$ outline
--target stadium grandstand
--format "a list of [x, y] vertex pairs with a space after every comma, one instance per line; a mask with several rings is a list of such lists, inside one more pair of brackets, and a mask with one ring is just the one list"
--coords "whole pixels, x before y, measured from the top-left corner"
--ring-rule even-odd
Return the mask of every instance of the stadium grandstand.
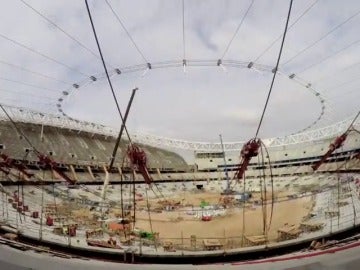
[[[108, 163], [112, 154], [112, 149], [116, 138], [100, 134], [89, 133], [85, 131], [27, 123], [19, 123], [18, 125], [29, 139], [34, 142], [34, 146], [41, 152], [50, 156], [65, 170], [70, 171], [70, 165], [77, 171], [87, 171], [89, 167], [94, 172], [104, 171], [101, 168]], [[1, 152], [12, 158], [23, 162], [28, 165], [35, 168], [39, 166], [38, 158], [21, 134], [16, 131], [10, 122], [2, 120], [0, 129], [1, 139]], [[188, 169], [186, 163], [182, 157], [175, 153], [154, 147], [146, 146], [145, 151], [149, 158], [149, 162], [148, 166], [151, 171], [184, 171]], [[118, 158], [120, 167], [124, 167], [121, 163], [126, 152], [126, 141], [120, 146]], [[125, 166], [125, 170], [129, 170], [129, 166]]]
[[[0, 269], [200, 269], [211, 268], [230, 269], [357, 269], [359, 264], [360, 236], [360, 136], [358, 36], [360, 7], [358, 2], [324, 4], [320, 1], [235, 1], [198, 3], [193, 1], [128, 1], [96, 0], [54, 2], [21, 0], [7, 2], [0, 11], [0, 45], [4, 53], [0, 63], [0, 228]], [[212, 139], [221, 133], [219, 142]]]
[[[173, 263], [180, 255], [185, 262], [218, 261], [225, 251], [230, 252], [226, 259], [231, 260], [238, 252], [245, 251], [254, 246], [253, 252], [262, 252], [264, 246], [280, 253], [283, 246], [296, 249], [310, 243], [357, 228], [360, 203], [358, 195], [360, 184], [359, 133], [356, 128], [357, 122], [351, 124], [351, 119], [326, 127], [283, 137], [264, 139], [263, 157], [251, 161], [245, 171], [246, 180], [235, 180], [242, 158], [237, 148], [244, 148], [245, 142], [226, 143], [227, 151], [218, 151], [225, 145], [193, 142], [188, 146], [194, 153], [195, 166], [189, 166], [179, 154], [157, 147], [175, 144], [171, 139], [151, 137], [144, 135], [133, 136], [135, 142], [142, 146], [149, 160], [148, 171], [153, 183], [149, 186], [140, 168], [134, 170], [127, 155], [126, 142], [121, 145], [114, 168], [108, 171], [108, 163], [111, 156], [111, 147], [115, 142], [114, 132], [111, 128], [7, 106], [7, 111], [11, 112], [13, 123], [6, 120], [1, 121], [0, 143], [3, 162], [1, 175], [4, 230], [14, 232], [28, 241], [35, 243], [45, 241], [52, 246], [61, 243], [60, 250], [69, 248], [82, 256], [81, 248], [87, 246], [91, 252], [103, 248], [122, 253], [124, 245], [136, 248], [137, 252], [126, 255], [123, 259], [148, 262], [157, 261], [157, 255], [166, 256], [166, 262]], [[314, 165], [318, 164], [331, 146], [344, 132], [348, 134], [345, 142], [331, 153], [315, 172]], [[46, 167], [32, 147], [51, 158], [58, 168]], [[243, 219], [243, 224], [233, 229], [229, 225], [235, 219]], [[192, 225], [180, 233], [171, 229], [174, 224], [182, 228]], [[75, 180], [70, 186], [59, 171]], [[209, 220], [206, 232], [197, 226]], [[135, 226], [130, 239], [128, 233], [132, 222]], [[121, 243], [109, 243], [100, 239], [109, 238]], [[36, 118], [28, 115], [44, 118], [41, 125], [37, 124]], [[283, 216], [290, 211], [296, 211], [297, 215]], [[222, 225], [217, 225], [210, 220], [222, 220]], [[220, 227], [226, 235], [217, 235]], [[106, 249], [101, 256], [110, 256]], [[30, 147], [23, 136], [33, 143]], [[149, 145], [142, 143], [145, 137]], [[178, 144], [183, 146], [188, 142], [184, 141]], [[350, 122], [352, 130], [346, 129]], [[265, 222], [255, 224], [257, 219]], [[68, 126], [62, 124], [66, 120]], [[208, 151], [198, 149], [214, 149]], [[9, 164], [9, 159], [15, 162]]]
[[[22, 120], [26, 119], [26, 115], [35, 115], [49, 120], [40, 125], [36, 121], [16, 123], [23, 133], [17, 132], [12, 123], [2, 118], [0, 129], [0, 148], [2, 153], [34, 170], [40, 170], [41, 163], [31, 147], [23, 137], [24, 133], [40, 152], [52, 157], [64, 171], [70, 172], [79, 181], [96, 180], [103, 181], [104, 175], [104, 169], [109, 163], [112, 153], [116, 132], [108, 127], [84, 122], [85, 128], [81, 128], [81, 122], [28, 110], [21, 108], [12, 107], [7, 109], [12, 112], [15, 119]], [[172, 179], [186, 179], [186, 175], [193, 174], [191, 178], [200, 180], [217, 179], [220, 172], [222, 180], [226, 178], [225, 172], [229, 173], [228, 177], [233, 178], [240, 163], [239, 146], [245, 144], [240, 142], [226, 143], [227, 152], [222, 152], [220, 143], [201, 143], [189, 142], [190, 146], [185, 146], [194, 152], [194, 165], [188, 165], [180, 155], [172, 151], [159, 148], [160, 145], [167, 147], [176, 144], [169, 138], [158, 138], [140, 134], [133, 137], [143, 146], [149, 161], [148, 168], [154, 179], [161, 180], [161, 174], [173, 173]], [[288, 136], [281, 138], [272, 138], [263, 140], [268, 144], [265, 166], [272, 168], [272, 176], [283, 176], [309, 174], [313, 173], [311, 166], [319, 161], [330, 145], [349, 124], [351, 119], [319, 129]], [[355, 130], [349, 134], [345, 144], [330, 156], [326, 162], [320, 167], [319, 172], [331, 172], [335, 173], [360, 169], [358, 156], [360, 152], [359, 141], [359, 133]], [[128, 144], [125, 140], [120, 147], [117, 159], [117, 165], [112, 172], [111, 181], [119, 181], [119, 172], [123, 171], [127, 173], [131, 172], [129, 161], [126, 157], [126, 145]], [[262, 170], [260, 162], [249, 163], [247, 176], [251, 178], [261, 177], [258, 170]], [[69, 127], [63, 126], [65, 120], [73, 122]], [[183, 141], [180, 145], [183, 147], [187, 142]], [[215, 149], [207, 152], [203, 149]], [[270, 173], [269, 169], [265, 171], [266, 175]], [[142, 143], [148, 141], [148, 146]]]

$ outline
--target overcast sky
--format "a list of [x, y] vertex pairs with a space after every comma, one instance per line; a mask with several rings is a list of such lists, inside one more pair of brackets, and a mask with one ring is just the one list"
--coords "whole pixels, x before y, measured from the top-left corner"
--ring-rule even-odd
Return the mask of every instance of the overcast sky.
[[[103, 77], [104, 71], [100, 59], [88, 51], [98, 53], [84, 1], [64, 0], [3, 0], [0, 12], [0, 103], [21, 106], [46, 112], [57, 113], [56, 103], [62, 92], [70, 90], [71, 94], [63, 103], [63, 110], [71, 117], [108, 125], [119, 128], [120, 120], [106, 80], [101, 79], [89, 84], [89, 76]], [[218, 135], [222, 133], [225, 141], [237, 141], [246, 140], [254, 136], [265, 101], [272, 77], [272, 72], [251, 69], [226, 67], [226, 72], [221, 68], [215, 67], [188, 67], [185, 74], [182, 67], [149, 70], [142, 78], [143, 71], [112, 76], [112, 81], [123, 112], [129, 99], [132, 87], [139, 86], [129, 118], [129, 127], [132, 131], [195, 141], [209, 141], [218, 142]], [[324, 95], [326, 101], [325, 115], [316, 127], [340, 120], [355, 114], [359, 110], [360, 90], [360, 1], [316, 0], [295, 0], [290, 19], [290, 25], [306, 10], [312, 6], [289, 30], [284, 47], [280, 68], [287, 75], [294, 73], [303, 79]], [[182, 0], [140, 0], [122, 1], [108, 0], [144, 56], [145, 62], [104, 0], [89, 0], [94, 21], [109, 70], [141, 64], [175, 60], [180, 61], [184, 58]], [[185, 59], [216, 60], [221, 58], [251, 2], [247, 0], [217, 1], [202, 0], [184, 0]], [[282, 0], [267, 1], [255, 0], [223, 59], [250, 62], [263, 55], [255, 62], [274, 68], [280, 46], [280, 40], [268, 51], [262, 55], [267, 47], [283, 33], [290, 1]], [[260, 133], [263, 138], [285, 135], [298, 131], [311, 124], [321, 114], [321, 102], [308, 89], [292, 81], [286, 76], [277, 76], [267, 112]], [[25, 2], [63, 29], [66, 34], [48, 22], [23, 3]], [[43, 57], [8, 40], [10, 39], [40, 53]], [[85, 49], [66, 35], [67, 33], [89, 49]], [[70, 86], [74, 83], [81, 84], [77, 91]], [[332, 33], [325, 35], [339, 25]]]

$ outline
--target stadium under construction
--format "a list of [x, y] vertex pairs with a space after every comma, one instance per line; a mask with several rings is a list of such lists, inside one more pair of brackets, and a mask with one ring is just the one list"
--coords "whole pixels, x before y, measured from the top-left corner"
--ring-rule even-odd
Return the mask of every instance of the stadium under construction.
[[[155, 5], [142, 1], [139, 7], [106, 0], [100, 3], [86, 0], [80, 5], [69, 2], [74, 21], [61, 21], [70, 8], [48, 3], [42, 9], [30, 1], [21, 0], [16, 3], [9, 2], [5, 9], [20, 11], [32, 34], [21, 40], [25, 27], [3, 14], [4, 21], [12, 21], [15, 27], [9, 32], [0, 33], [0, 38], [7, 46], [4, 60], [0, 60], [4, 89], [0, 89], [0, 269], [7, 269], [140, 269], [209, 269], [358, 269], [360, 244], [360, 116], [357, 86], [346, 93], [342, 90], [357, 81], [359, 64], [354, 60], [359, 51], [352, 52], [358, 43], [348, 24], [355, 24], [360, 11], [353, 13], [357, 2], [347, 7], [333, 4], [326, 6], [318, 0], [307, 3], [290, 0], [280, 3], [274, 0], [271, 6], [251, 0], [246, 4], [235, 1], [203, 5], [184, 0], [171, 7], [161, 1]], [[121, 37], [110, 27], [112, 19], [122, 29]], [[174, 95], [158, 91], [158, 88], [176, 88]], [[153, 50], [140, 47], [141, 35]], [[175, 139], [171, 134], [189, 138], [194, 131], [194, 139]], [[130, 100], [123, 89], [132, 89]], [[216, 10], [220, 13], [210, 18], [207, 14]], [[137, 56], [133, 56], [126, 46], [135, 49]], [[239, 51], [243, 52], [244, 60], [238, 60]], [[148, 23], [156, 25], [160, 30], [153, 30]], [[174, 31], [181, 24], [182, 33]], [[315, 31], [309, 31], [309, 20]], [[326, 49], [316, 48], [323, 43]], [[248, 43], [255, 36], [256, 43]]]

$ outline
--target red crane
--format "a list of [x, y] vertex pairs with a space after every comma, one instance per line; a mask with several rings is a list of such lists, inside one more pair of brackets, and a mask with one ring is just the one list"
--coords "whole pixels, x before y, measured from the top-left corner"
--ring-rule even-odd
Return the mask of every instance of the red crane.
[[[29, 178], [31, 178], [34, 174], [30, 172], [27, 171], [27, 167], [20, 162], [20, 163], [14, 159], [11, 158], [5, 154], [1, 154], [0, 157], [5, 161], [0, 163], [2, 167], [13, 168], [17, 169], [19, 171]], [[0, 169], [3, 171], [5, 170]], [[9, 171], [8, 172], [9, 174]]]
[[53, 170], [67, 182], [72, 185], [73, 185], [77, 182], [68, 176], [61, 170], [59, 169], [58, 164], [58, 163], [46, 155], [39, 153], [37, 155], [41, 166], [45, 168], [49, 168]]
[[342, 146], [347, 137], [348, 133], [348, 131], [343, 134], [335, 139], [335, 141], [330, 144], [329, 149], [322, 157], [319, 161], [311, 166], [315, 172], [320, 166], [321, 166], [334, 151]]
[[10, 169], [8, 168], [4, 162], [0, 162], [0, 171], [1, 171], [7, 175], [10, 173]]
[[243, 178], [245, 171], [246, 171], [252, 157], [254, 157], [258, 155], [259, 149], [261, 145], [261, 140], [259, 139], [253, 138], [243, 145], [242, 149], [240, 153], [241, 159], [240, 164], [237, 171], [236, 172], [234, 178], [238, 180], [238, 181]]
[[144, 179], [146, 184], [150, 185], [153, 181], [147, 169], [147, 160], [146, 153], [138, 146], [134, 144], [130, 144], [127, 150], [127, 154], [129, 158], [131, 163], [140, 173], [143, 177]]

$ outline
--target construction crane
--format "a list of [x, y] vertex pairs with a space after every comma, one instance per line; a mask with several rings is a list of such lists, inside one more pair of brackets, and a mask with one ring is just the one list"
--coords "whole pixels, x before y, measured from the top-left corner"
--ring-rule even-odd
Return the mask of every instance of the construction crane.
[[239, 180], [243, 179], [245, 171], [246, 171], [252, 157], [254, 157], [258, 155], [260, 146], [261, 146], [261, 140], [257, 138], [253, 138], [243, 145], [242, 149], [240, 153], [241, 159], [238, 169], [235, 173], [234, 178], [239, 181]]
[[69, 184], [73, 185], [77, 182], [68, 176], [61, 170], [60, 169], [57, 162], [53, 160], [49, 157], [48, 156], [41, 153], [37, 153], [38, 159], [39, 159], [40, 167], [44, 168], [45, 169], [50, 169], [54, 171]]
[[224, 168], [225, 176], [227, 184], [226, 189], [224, 191], [225, 194], [229, 194], [233, 192], [231, 189], [230, 179], [229, 176], [227, 166], [226, 160], [225, 151], [222, 138], [222, 136], [220, 133], [219, 138], [220, 136], [220, 141], [222, 149], [223, 158], [224, 164]]
[[[67, 182], [70, 184], [75, 184], [75, 181], [69, 177], [62, 171], [60, 170], [57, 162], [56, 162], [46, 155], [37, 150], [35, 146], [33, 144], [21, 129], [20, 129], [12, 118], [2, 104], [0, 104], [0, 107], [12, 124], [19, 134], [21, 134], [26, 141], [31, 147], [34, 152], [38, 158], [39, 159], [40, 167], [46, 168], [50, 168], [54, 171]], [[17, 162], [13, 159], [10, 158], [5, 155], [1, 157], [8, 160], [1, 163], [0, 164], [0, 170], [8, 174], [6, 169], [5, 171], [3, 167], [5, 166], [11, 165], [15, 167], [19, 170], [22, 170], [26, 172], [26, 166], [23, 164]]]
[[1, 171], [7, 175], [10, 173], [10, 169], [8, 168], [4, 162], [0, 162], [0, 171]]
[[347, 132], [346, 132], [340, 136], [337, 137], [334, 142], [332, 142], [329, 146], [329, 150], [324, 154], [320, 160], [311, 166], [314, 171], [316, 171], [331, 155], [334, 151], [342, 146], [346, 139], [349, 132], [348, 130]]
[[34, 174], [30, 172], [27, 171], [27, 167], [20, 162], [16, 160], [11, 158], [5, 154], [1, 154], [0, 156], [3, 160], [4, 161], [0, 163], [1, 164], [0, 167], [4, 168], [5, 167], [9, 169], [4, 171], [4, 170], [0, 168], [0, 170], [6, 173], [7, 174], [9, 173], [11, 168], [14, 168], [19, 171], [28, 178], [31, 178]]
[[359, 111], [354, 118], [345, 132], [341, 135], [336, 138], [329, 146], [329, 150], [324, 154], [320, 160], [311, 166], [314, 171], [315, 171], [330, 157], [333, 152], [341, 147], [344, 143], [347, 138], [347, 137], [350, 132], [355, 130], [353, 126], [355, 122], [360, 115], [360, 111]]
[[[4, 161], [0, 163], [0, 171], [5, 172], [3, 173], [8, 174], [10, 173], [10, 169], [13, 168], [19, 171], [28, 178], [34, 177], [34, 173], [28, 172], [28, 168], [20, 161], [11, 158], [5, 154], [1, 154], [0, 156]], [[67, 182], [72, 185], [76, 182], [68, 176], [62, 171], [58, 168], [58, 163], [53, 160], [49, 157], [39, 152], [37, 152], [37, 156], [39, 160], [40, 166], [41, 167], [45, 169], [49, 168], [54, 171]]]
[[[20, 161], [11, 158], [5, 154], [1, 154], [0, 156], [4, 161], [5, 162], [0, 162], [0, 170], [7, 174], [9, 174], [11, 168], [14, 168], [22, 173], [27, 177], [30, 178], [35, 175], [33, 174], [35, 173], [27, 172], [28, 168]], [[38, 152], [37, 154], [38, 160], [39, 158], [40, 167], [47, 169], [49, 168], [54, 171], [62, 178], [67, 182], [72, 185], [76, 182], [68, 176], [59, 168], [58, 163], [53, 160], [49, 157], [43, 154]], [[8, 169], [4, 169], [4, 167], [6, 168]]]
[[146, 184], [150, 185], [154, 181], [153, 180], [148, 171], [147, 166], [147, 157], [145, 152], [138, 145], [132, 144], [128, 146], [127, 153], [131, 163], [134, 167], [134, 169], [137, 169], [143, 177], [144, 179]]

